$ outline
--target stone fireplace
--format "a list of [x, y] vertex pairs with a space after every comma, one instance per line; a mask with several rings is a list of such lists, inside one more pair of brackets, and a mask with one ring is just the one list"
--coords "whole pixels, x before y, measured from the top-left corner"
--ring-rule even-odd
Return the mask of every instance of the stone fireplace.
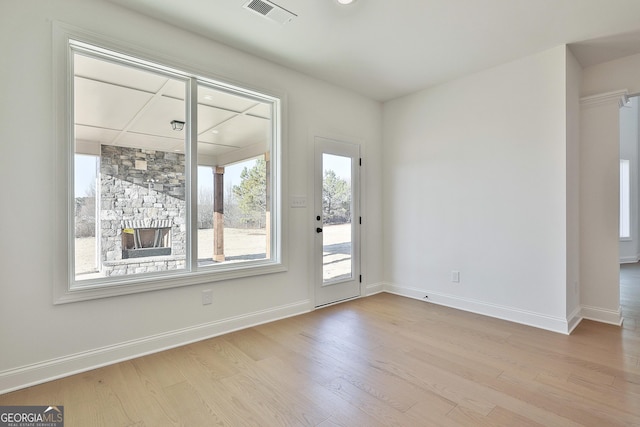
[[185, 164], [185, 155], [177, 153], [103, 145], [101, 149], [100, 176], [100, 238], [102, 271], [107, 276], [113, 276], [180, 269], [185, 267], [186, 243]]

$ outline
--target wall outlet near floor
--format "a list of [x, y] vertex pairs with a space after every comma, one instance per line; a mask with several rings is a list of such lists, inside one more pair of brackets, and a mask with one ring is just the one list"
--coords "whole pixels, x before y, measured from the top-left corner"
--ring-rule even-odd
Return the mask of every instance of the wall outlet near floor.
[[460, 272], [455, 270], [451, 272], [451, 282], [458, 283], [460, 282]]
[[213, 300], [213, 294], [212, 290], [208, 289], [210, 290], [203, 290], [202, 293], [202, 305], [208, 305], [212, 304]]

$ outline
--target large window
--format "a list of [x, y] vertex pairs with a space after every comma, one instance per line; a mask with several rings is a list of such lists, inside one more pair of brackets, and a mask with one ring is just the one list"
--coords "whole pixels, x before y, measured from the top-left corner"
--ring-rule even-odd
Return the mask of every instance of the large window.
[[82, 300], [95, 289], [95, 297], [272, 272], [282, 270], [279, 206], [280, 101], [278, 97], [239, 87], [102, 47], [68, 37], [67, 44], [69, 82], [66, 92], [70, 114], [64, 143], [69, 153], [71, 188], [67, 188], [69, 217], [68, 284], [58, 301], [74, 300], [73, 292], [82, 293]]

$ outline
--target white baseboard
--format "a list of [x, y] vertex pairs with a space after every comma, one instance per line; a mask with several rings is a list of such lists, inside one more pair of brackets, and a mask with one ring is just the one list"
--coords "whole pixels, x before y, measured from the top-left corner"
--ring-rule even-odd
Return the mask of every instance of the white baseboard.
[[596, 307], [588, 306], [582, 306], [581, 313], [582, 318], [597, 321], [599, 322], [621, 326], [623, 322], [622, 312], [620, 307], [616, 310], [610, 310]]
[[621, 257], [620, 256], [619, 263], [622, 264], [636, 263], [640, 261], [640, 256], [638, 255], [635, 256]]
[[366, 286], [365, 291], [363, 296], [369, 296], [384, 292], [385, 288], [385, 283], [381, 282], [377, 282], [379, 283], [370, 284]]
[[555, 317], [533, 312], [489, 303], [440, 293], [399, 286], [388, 283], [384, 285], [386, 292], [421, 300], [453, 308], [501, 319], [518, 323], [563, 334], [570, 334], [570, 328], [569, 322], [565, 318]]
[[568, 317], [568, 334], [571, 334], [574, 329], [578, 326], [583, 319], [582, 314], [582, 307], [578, 306]]
[[309, 312], [312, 308], [312, 303], [308, 299], [298, 302], [278, 307], [177, 330], [87, 351], [12, 369], [0, 372], [0, 395], [12, 391], [108, 365], [210, 338], [237, 330]]

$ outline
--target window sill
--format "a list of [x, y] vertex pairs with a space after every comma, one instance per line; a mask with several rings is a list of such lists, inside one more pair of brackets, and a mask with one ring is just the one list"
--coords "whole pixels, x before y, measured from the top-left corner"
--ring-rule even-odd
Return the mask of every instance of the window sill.
[[142, 275], [134, 280], [130, 277], [122, 280], [105, 278], [81, 282], [75, 282], [68, 288], [54, 293], [54, 305], [98, 299], [158, 290], [230, 280], [261, 275], [287, 272], [287, 267], [281, 263], [269, 263], [262, 265], [255, 265], [238, 267], [232, 265], [218, 268], [214, 271], [203, 269], [197, 272], [179, 272], [169, 275], [167, 273]]

